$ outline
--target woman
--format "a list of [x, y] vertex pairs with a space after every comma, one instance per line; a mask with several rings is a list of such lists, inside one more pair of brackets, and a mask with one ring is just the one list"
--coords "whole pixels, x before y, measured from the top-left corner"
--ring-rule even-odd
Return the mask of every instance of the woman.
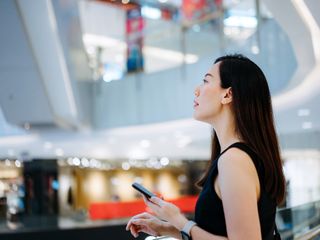
[[136, 238], [141, 231], [155, 236], [166, 235], [181, 239], [205, 240], [240, 239], [247, 240], [268, 239], [276, 239], [275, 214], [277, 205], [284, 199], [285, 183], [277, 138], [274, 125], [270, 93], [266, 79], [260, 68], [249, 59], [241, 55], [231, 55], [218, 58], [215, 63], [205, 76], [201, 85], [195, 89], [194, 118], [212, 125], [214, 132], [212, 140], [212, 149], [211, 160], [206, 172], [198, 183], [202, 188], [195, 208], [195, 222], [188, 220], [176, 206], [159, 198], [155, 197], [145, 201], [154, 214], [144, 213], [136, 215], [128, 222], [127, 227]]

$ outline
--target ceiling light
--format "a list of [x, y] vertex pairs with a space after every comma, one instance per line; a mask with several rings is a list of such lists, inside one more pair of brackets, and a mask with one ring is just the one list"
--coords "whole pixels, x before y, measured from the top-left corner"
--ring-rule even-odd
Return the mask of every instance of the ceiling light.
[[146, 18], [155, 19], [160, 19], [161, 17], [161, 11], [159, 9], [147, 6], [143, 6], [141, 9], [141, 15]]
[[150, 145], [150, 141], [148, 140], [143, 140], [140, 142], [140, 146], [143, 148], [148, 148]]
[[199, 59], [198, 56], [190, 54], [186, 54], [185, 53], [184, 58], [185, 63], [190, 64], [196, 63], [198, 60]]
[[[183, 61], [190, 64], [197, 62], [199, 58], [197, 55], [188, 53], [184, 54], [182, 52], [160, 48], [147, 46], [143, 46], [143, 53], [146, 58], [150, 57], [161, 58], [159, 59], [172, 62], [183, 63]], [[100, 46], [100, 47], [117, 49], [120, 51], [126, 51], [128, 45], [123, 41], [108, 37], [99, 35], [91, 34], [83, 34], [83, 40], [86, 45]], [[106, 79], [110, 78], [109, 76], [105, 76]]]
[[123, 5], [124, 4], [127, 4], [131, 1], [129, 0], [122, 0]]
[[236, 27], [251, 28], [255, 28], [257, 25], [257, 20], [255, 17], [249, 16], [231, 16], [223, 20], [225, 26], [232, 27]]
[[103, 80], [106, 82], [110, 82], [112, 81], [119, 80], [123, 77], [123, 73], [121, 69], [120, 68], [118, 69], [114, 69], [108, 68], [110, 69], [106, 70], [103, 76]]
[[299, 109], [298, 112], [298, 116], [302, 117], [305, 116], [309, 116], [310, 114], [310, 110], [308, 109]]
[[53, 146], [54, 145], [50, 142], [45, 142], [43, 145], [44, 148], [47, 149], [51, 149]]
[[259, 54], [260, 51], [258, 46], [254, 45], [251, 47], [251, 52], [256, 55]]
[[303, 122], [302, 127], [304, 129], [311, 129], [312, 127], [312, 122]]
[[169, 0], [157, 0], [162, 3], [165, 3]]

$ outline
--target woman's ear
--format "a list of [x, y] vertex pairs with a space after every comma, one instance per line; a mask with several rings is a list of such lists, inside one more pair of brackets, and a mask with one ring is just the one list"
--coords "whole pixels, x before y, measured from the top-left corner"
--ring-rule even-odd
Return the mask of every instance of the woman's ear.
[[221, 102], [223, 103], [221, 104], [228, 104], [232, 102], [232, 88], [230, 87], [226, 89], [225, 89], [223, 97]]

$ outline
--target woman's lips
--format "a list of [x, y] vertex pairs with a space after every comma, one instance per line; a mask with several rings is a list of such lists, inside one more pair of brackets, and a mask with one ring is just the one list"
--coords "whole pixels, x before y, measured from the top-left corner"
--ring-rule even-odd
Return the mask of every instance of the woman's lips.
[[194, 108], [198, 106], [199, 105], [195, 100], [194, 103]]

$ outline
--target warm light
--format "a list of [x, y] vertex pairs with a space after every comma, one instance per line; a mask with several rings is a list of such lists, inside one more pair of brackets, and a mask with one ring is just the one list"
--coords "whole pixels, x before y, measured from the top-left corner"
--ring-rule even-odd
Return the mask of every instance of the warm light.
[[16, 167], [19, 167], [17, 168], [21, 167], [21, 162], [18, 160], [16, 160], [15, 163]]
[[130, 165], [128, 162], [123, 162], [122, 165], [122, 169], [127, 171], [128, 170], [129, 170], [131, 166]]
[[187, 179], [186, 175], [182, 174], [178, 176], [178, 180], [180, 183], [184, 183], [188, 180]]
[[87, 158], [82, 158], [81, 161], [81, 165], [84, 167], [89, 167], [90, 166], [89, 161]]
[[78, 158], [73, 158], [73, 165], [78, 166], [80, 165], [80, 159]]
[[169, 164], [169, 159], [166, 157], [162, 157], [160, 160], [161, 165], [166, 166]]
[[111, 180], [111, 184], [116, 186], [120, 184], [119, 179], [115, 177], [112, 177]]
[[5, 162], [6, 167], [7, 166], [11, 166], [11, 163], [9, 159], [6, 159]]
[[144, 183], [143, 182], [143, 179], [140, 177], [135, 177], [134, 180], [134, 182], [136, 182], [140, 184]]
[[67, 160], [67, 162], [69, 165], [73, 165], [73, 158], [69, 157]]

